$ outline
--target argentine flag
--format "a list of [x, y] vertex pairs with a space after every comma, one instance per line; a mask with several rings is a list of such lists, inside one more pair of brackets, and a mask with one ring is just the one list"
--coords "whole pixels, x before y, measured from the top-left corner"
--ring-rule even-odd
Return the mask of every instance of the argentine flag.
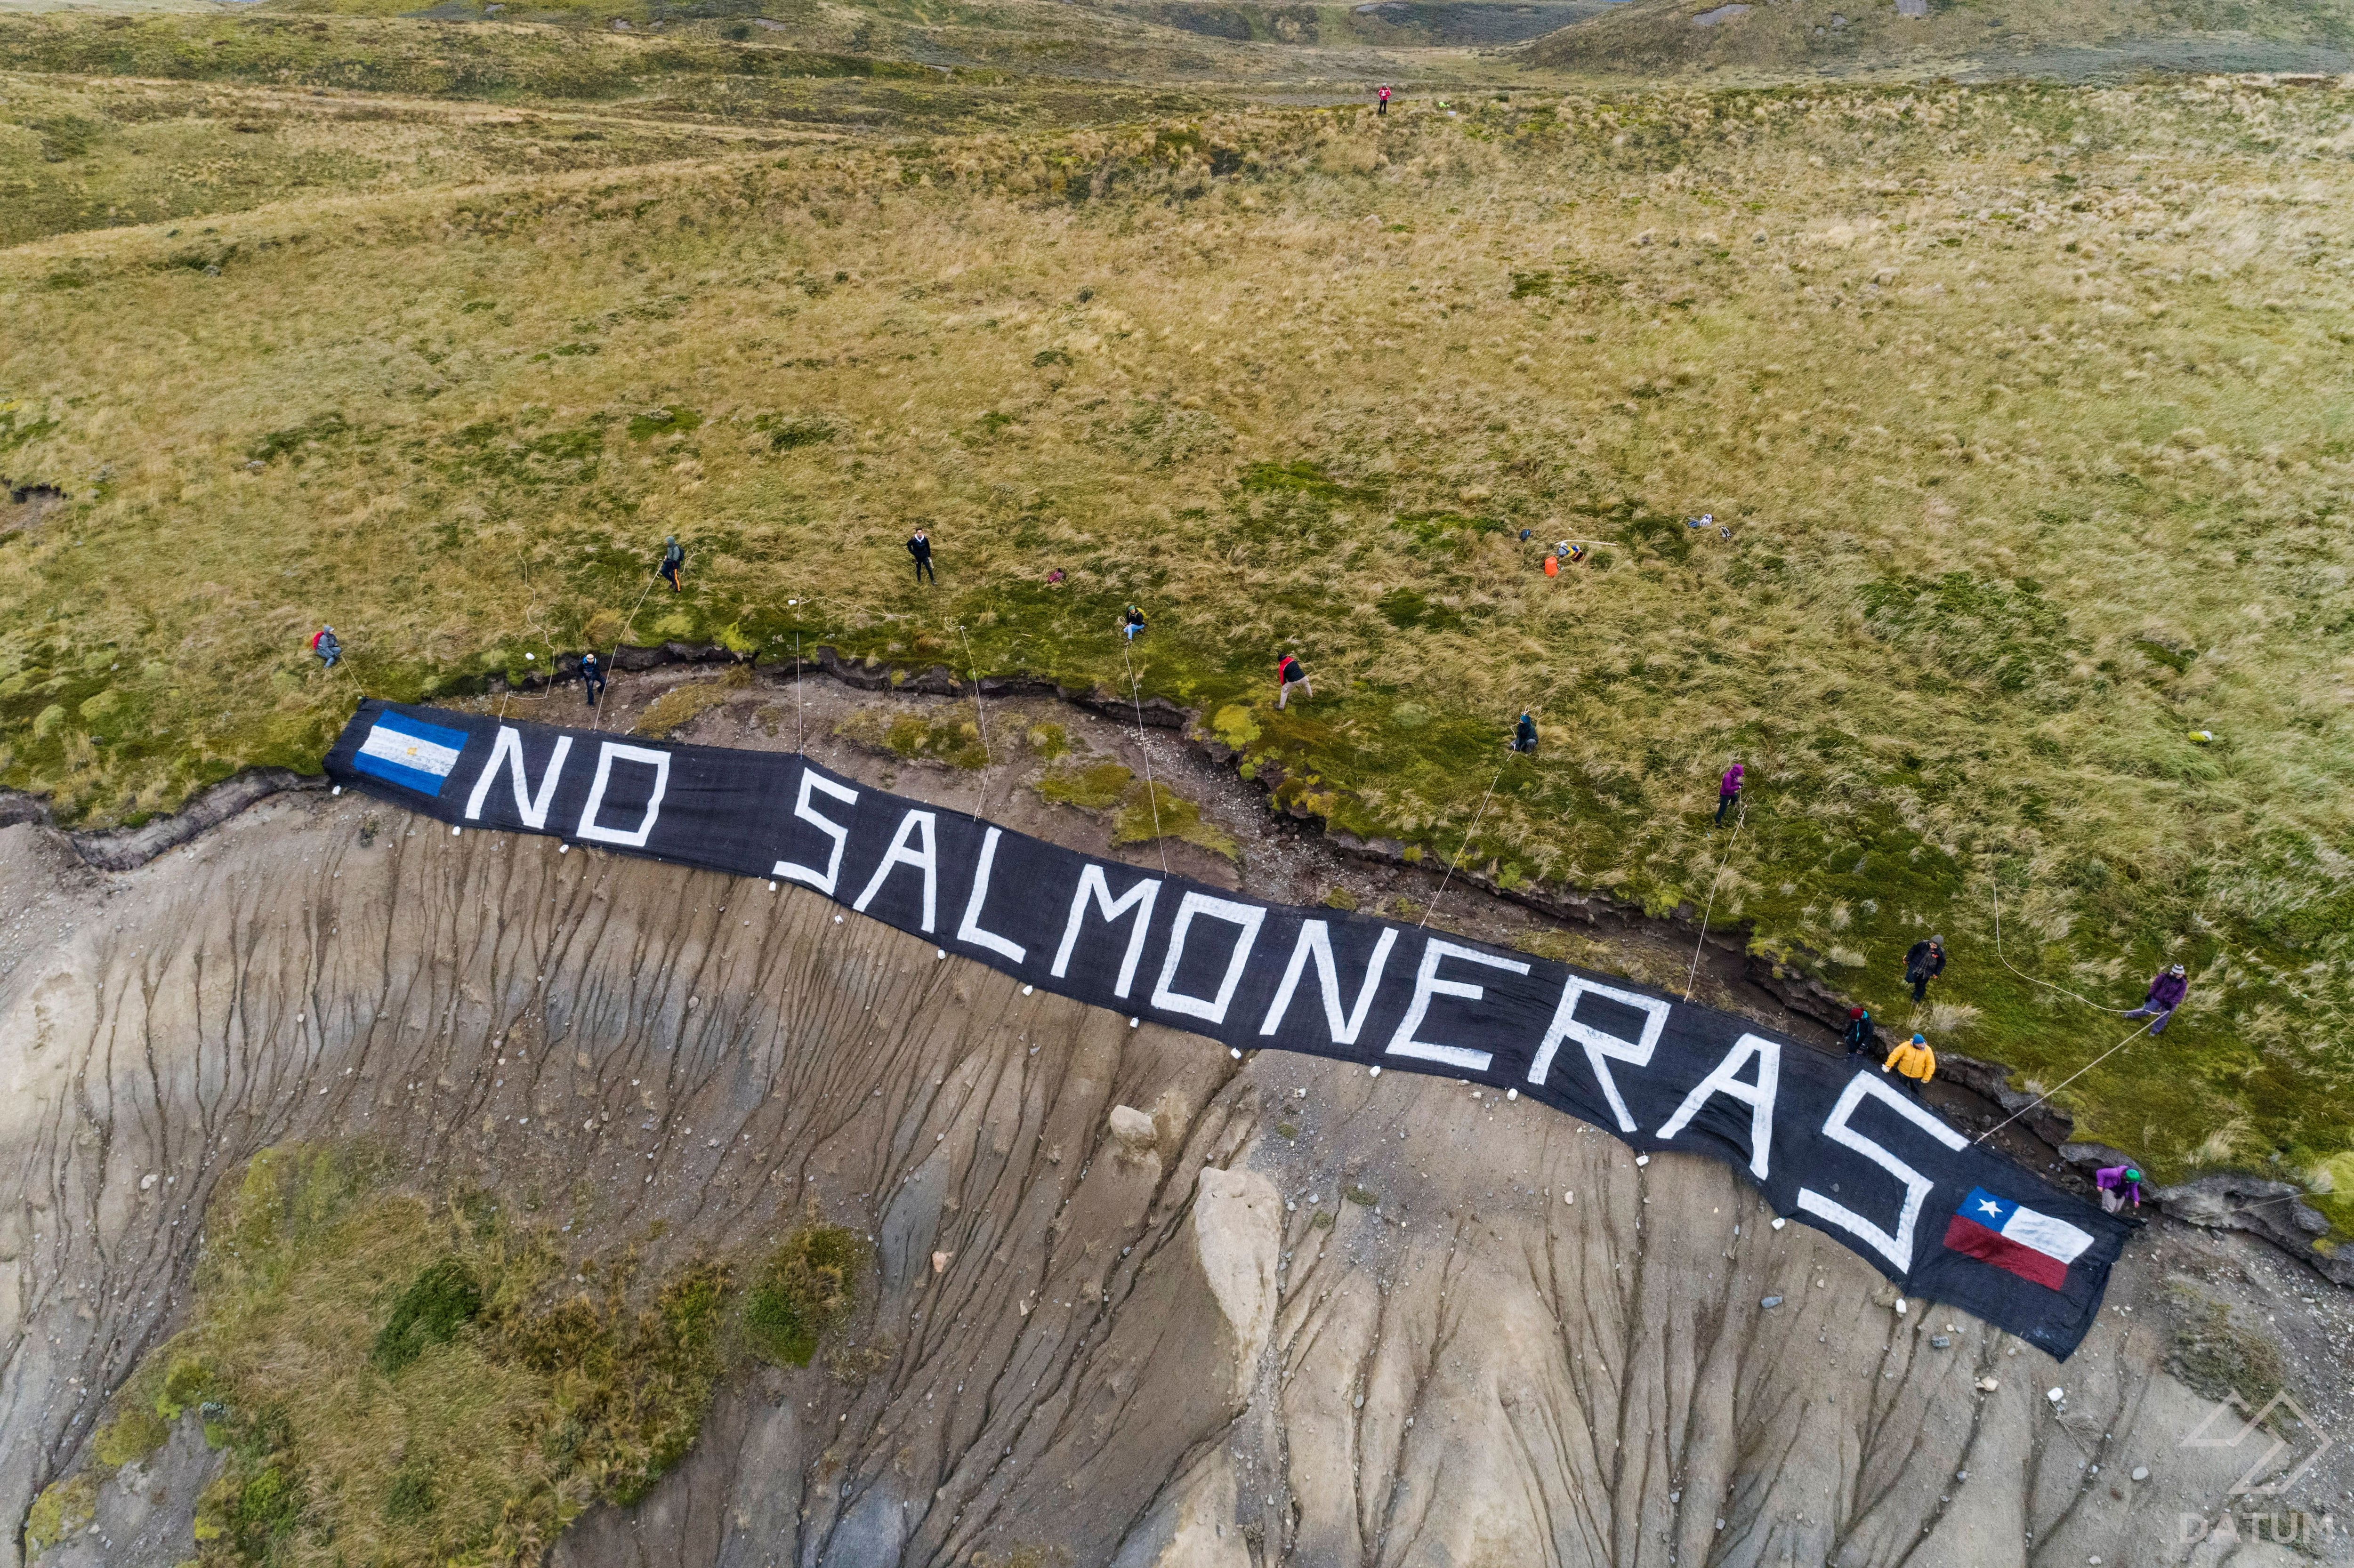
[[387, 711], [379, 715], [352, 759], [355, 769], [427, 795], [437, 796], [457, 763], [468, 737], [464, 731], [429, 724]]

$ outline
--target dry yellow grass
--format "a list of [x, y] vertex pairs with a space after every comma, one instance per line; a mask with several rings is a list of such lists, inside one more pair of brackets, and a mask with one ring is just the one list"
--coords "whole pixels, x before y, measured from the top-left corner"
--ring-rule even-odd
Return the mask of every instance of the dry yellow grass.
[[[575, 644], [595, 616], [633, 642], [724, 637], [768, 652], [799, 636], [907, 660], [1017, 667], [1124, 688], [1117, 617], [1134, 599], [1153, 620], [1134, 654], [1144, 686], [1257, 730], [1249, 766], [1283, 768], [1282, 799], [1451, 858], [1497, 769], [1511, 715], [1533, 708], [1547, 744], [1504, 772], [1466, 867], [1617, 891], [1660, 911], [1703, 901], [1725, 842], [1705, 821], [1726, 759], [1751, 764], [1752, 804], [1714, 907], [1894, 1014], [1903, 947], [1938, 928], [1957, 955], [1937, 999], [1978, 1009], [1963, 1044], [2058, 1080], [2123, 1031], [2003, 971], [1989, 944], [1988, 889], [2008, 889], [2011, 960], [2120, 1007], [2162, 958], [2193, 963], [2193, 1012], [2069, 1090], [2088, 1128], [2172, 1174], [2200, 1161], [2206, 1128], [2245, 1116], [2234, 1160], [2306, 1171], [2354, 1145], [2348, 1123], [2346, 696], [2354, 620], [2338, 499], [2347, 477], [2344, 100], [2189, 83], [2112, 91], [1920, 90], [1536, 98], [1447, 114], [1253, 113], [1176, 125], [780, 156], [267, 209], [225, 219], [205, 252], [148, 230], [53, 239], [0, 260], [15, 333], [0, 470], [63, 485], [75, 503], [0, 549], [0, 687], [7, 779], [94, 821], [167, 803], [207, 771], [315, 756], [362, 688], [409, 695]], [[1301, 650], [1319, 696], [1282, 715], [1265, 708], [1276, 648]], [[689, 543], [691, 595], [642, 597], [661, 536]], [[899, 542], [920, 521], [938, 541], [941, 586], [917, 590]], [[1535, 546], [1565, 536], [1604, 541], [1595, 562], [1543, 578]], [[299, 652], [317, 620], [335, 622], [352, 658], [324, 678]]]

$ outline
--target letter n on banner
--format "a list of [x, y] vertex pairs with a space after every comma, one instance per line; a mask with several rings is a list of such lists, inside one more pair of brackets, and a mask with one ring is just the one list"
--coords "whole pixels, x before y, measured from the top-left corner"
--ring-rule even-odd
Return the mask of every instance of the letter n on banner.
[[503, 762], [508, 765], [517, 814], [524, 826], [535, 832], [545, 831], [547, 816], [573, 740], [570, 736], [560, 736], [557, 740], [535, 796], [527, 792], [523, 741], [520, 732], [504, 724], [498, 729], [492, 754], [478, 779], [465, 809], [468, 821], [479, 820]]
[[1294, 950], [1259, 1033], [1263, 1036], [1275, 1036], [1291, 1004], [1307, 964], [1313, 959], [1317, 970], [1327, 1024], [1334, 1044], [1354, 1045], [1365, 1022], [1398, 932], [1396, 928], [1384, 927], [1352, 1008], [1343, 1012], [1337, 963], [1331, 948], [1328, 924], [1320, 919], [1302, 920]]
[[1900, 1275], [1910, 1275], [1913, 1263], [1914, 1231], [1925, 1200], [1935, 1182], [1850, 1125], [1850, 1118], [1868, 1096], [1880, 1101], [1951, 1150], [1960, 1150], [1967, 1140], [1867, 1071], [1851, 1078], [1825, 1123], [1822, 1132], [1835, 1143], [1862, 1155], [1904, 1185], [1905, 1192], [1893, 1234], [1841, 1203], [1808, 1188], [1798, 1190], [1796, 1206], [1854, 1234], [1889, 1260]]

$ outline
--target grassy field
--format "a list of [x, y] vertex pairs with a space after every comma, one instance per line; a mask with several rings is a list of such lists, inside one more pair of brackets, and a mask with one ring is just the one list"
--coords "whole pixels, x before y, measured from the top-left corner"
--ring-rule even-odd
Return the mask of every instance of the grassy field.
[[2090, 73], [2137, 75], [2151, 69], [2342, 72], [2354, 64], [2354, 7], [2339, 0], [2293, 5], [2248, 5], [2233, 0], [2115, 0], [2089, 6], [2079, 0], [1932, 0], [1918, 17], [1903, 16], [1893, 4], [1861, 5], [1843, 0], [1758, 0], [1736, 13], [1675, 0], [1630, 0], [1593, 23], [1537, 40], [1529, 55], [1543, 67], [1597, 75], [1655, 75], [1720, 71], [1736, 79], [1786, 79], [1793, 73], [1842, 74], [1863, 71], [2079, 77]]
[[[318, 25], [380, 30], [418, 111], [345, 132], [343, 100], [250, 84], [93, 82], [105, 37], [230, 23], [0, 24], [13, 115], [0, 171], [62, 189], [0, 263], [13, 336], [0, 387], [0, 471], [22, 495], [0, 535], [0, 777], [82, 824], [135, 820], [248, 763], [312, 765], [361, 693], [431, 696], [595, 642], [717, 640], [764, 655], [823, 638], [856, 652], [1125, 685], [1117, 619], [1132, 599], [1153, 620], [1134, 652], [1143, 688], [1196, 707], [1297, 805], [1503, 878], [1609, 890], [1659, 912], [1701, 904], [1904, 1024], [1901, 953], [1935, 929], [1955, 955], [1924, 1022], [1939, 1045], [1998, 1056], [2052, 1085], [2131, 1027], [2012, 976], [1992, 950], [1994, 890], [2012, 964], [2117, 1009], [2163, 960], [2190, 964], [2193, 1004], [2175, 1025], [2067, 1087], [2087, 1134], [2133, 1150], [2167, 1177], [2229, 1165], [2302, 1181], [2353, 1232], [2347, 694], [2354, 649], [2342, 499], [2349, 447], [2347, 95], [2182, 80], [2117, 89], [1824, 86], [1749, 92], [1523, 86], [1401, 110], [1152, 111], [1148, 90], [877, 76], [811, 79], [757, 69], [513, 87], [493, 116], [423, 80], [419, 25], [346, 16]], [[607, 59], [603, 37], [501, 27], [433, 30], [451, 57]], [[1317, 700], [1278, 715], [1267, 704], [1274, 652], [1290, 646], [1318, 673]], [[1739, 838], [1708, 830], [1716, 771], [1742, 758], [1754, 789]], [[153, 165], [215, 138], [221, 202]], [[916, 590], [899, 541], [920, 521], [938, 540], [942, 584]], [[972, 128], [1081, 108], [1127, 119], [1050, 134]], [[690, 546], [689, 593], [647, 592], [663, 535]], [[879, 91], [923, 136], [843, 133]], [[1597, 541], [1591, 563], [1545, 579], [1538, 548], [1561, 536]], [[1497, 774], [1511, 718], [1530, 707], [1545, 748]], [[301, 653], [323, 619], [351, 651], [331, 677]], [[72, 115], [99, 126], [80, 153], [37, 123]], [[790, 93], [809, 112], [797, 140], [766, 131]], [[150, 90], [175, 129], [138, 151]]]

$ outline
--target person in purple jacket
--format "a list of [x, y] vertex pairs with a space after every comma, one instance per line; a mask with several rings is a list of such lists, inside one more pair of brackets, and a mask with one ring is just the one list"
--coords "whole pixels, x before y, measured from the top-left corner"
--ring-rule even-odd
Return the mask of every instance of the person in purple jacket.
[[1726, 813], [1737, 800], [1742, 789], [1744, 768], [1743, 764], [1734, 761], [1723, 774], [1720, 784], [1720, 801], [1715, 819], [1716, 825], [1721, 825]]
[[2124, 1015], [2127, 1017], [2154, 1015], [2155, 1021], [2148, 1028], [2152, 1036], [2162, 1033], [2172, 1013], [2180, 1004], [2187, 994], [2188, 983], [2185, 967], [2179, 963], [2159, 972], [2150, 983], [2147, 998], [2142, 1006]]
[[2137, 1169], [2127, 1164], [2096, 1170], [2095, 1183], [2105, 1213], [2115, 1213], [2124, 1207], [2130, 1193], [2130, 1202], [2137, 1209], [2141, 1202], [2140, 1183], [2143, 1176]]

